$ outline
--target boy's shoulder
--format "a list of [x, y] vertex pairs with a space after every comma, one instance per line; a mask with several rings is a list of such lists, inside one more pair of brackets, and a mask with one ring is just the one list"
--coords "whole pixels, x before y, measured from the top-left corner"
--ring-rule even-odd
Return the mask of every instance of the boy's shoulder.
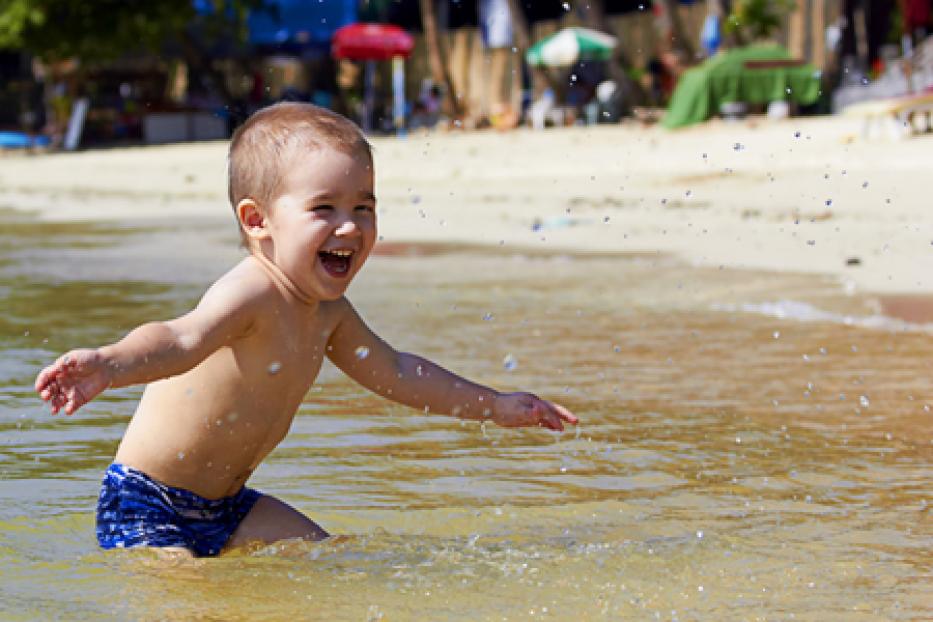
[[261, 303], [277, 291], [275, 284], [255, 260], [248, 256], [216, 280], [208, 289], [204, 296], [206, 298], [222, 299], [232, 307], [238, 307]]
[[275, 284], [257, 260], [250, 255], [243, 259], [215, 281], [212, 287], [241, 290], [244, 294], [253, 295], [268, 293], [275, 290]]

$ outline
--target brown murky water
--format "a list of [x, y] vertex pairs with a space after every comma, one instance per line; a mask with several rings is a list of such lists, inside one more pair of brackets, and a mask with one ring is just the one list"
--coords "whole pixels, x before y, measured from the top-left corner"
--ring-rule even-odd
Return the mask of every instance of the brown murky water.
[[252, 485], [284, 498], [342, 537], [322, 544], [289, 544], [197, 563], [172, 564], [145, 552], [103, 555], [95, 546], [92, 514], [100, 481], [140, 390], [112, 391], [71, 419], [49, 417], [30, 390], [35, 371], [63, 349], [115, 339], [140, 322], [181, 313], [237, 257], [235, 232], [222, 222], [187, 223], [186, 227], [46, 224], [10, 219], [0, 233], [0, 341], [0, 619], [344, 620], [693, 619], [913, 620], [933, 618], [933, 522], [930, 515], [933, 444], [933, 329], [881, 317], [873, 300], [845, 295], [837, 283], [812, 277], [696, 269], [659, 256], [545, 256], [496, 249], [384, 247], [356, 281], [350, 295], [372, 326], [398, 348], [420, 352], [459, 372], [502, 388], [533, 390], [570, 406], [583, 420], [578, 432], [510, 431], [421, 414], [378, 399], [327, 367], [303, 406], [287, 440], [254, 475]]

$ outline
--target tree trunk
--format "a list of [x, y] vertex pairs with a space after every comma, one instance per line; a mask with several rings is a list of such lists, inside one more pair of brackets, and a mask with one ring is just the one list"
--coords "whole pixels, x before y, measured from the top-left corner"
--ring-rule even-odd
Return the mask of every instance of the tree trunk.
[[695, 50], [687, 34], [677, 9], [678, 3], [674, 0], [657, 0], [667, 14], [670, 21], [671, 27], [672, 43], [674, 47], [685, 55], [688, 63], [695, 62], [696, 55]]
[[813, 46], [812, 51], [812, 61], [818, 69], [822, 70], [827, 66], [825, 39], [826, 19], [825, 8], [825, 0], [813, 0], [812, 4], [811, 23], [811, 38]]
[[433, 80], [437, 84], [443, 84], [445, 89], [445, 108], [449, 116], [459, 118], [463, 115], [463, 110], [457, 97], [446, 61], [438, 29], [434, 0], [419, 0], [423, 28], [425, 36], [429, 65]]
[[[515, 46], [520, 59], [524, 59], [524, 54], [531, 45], [530, 36], [530, 29], [528, 24], [525, 19], [519, 0], [508, 0], [510, 15]], [[558, 86], [553, 76], [543, 68], [539, 67], [530, 67], [534, 77], [546, 84], [555, 94], [559, 92]]]
[[[644, 105], [648, 99], [646, 92], [640, 83], [630, 77], [629, 72], [632, 64], [621, 45], [617, 45], [612, 58], [608, 64], [608, 72], [611, 79], [615, 81], [622, 93], [622, 99], [626, 114], [630, 112], [633, 106]], [[603, 0], [592, 0], [582, 5], [584, 10], [584, 22], [590, 28], [609, 34], [613, 33], [606, 16]]]
[[787, 46], [793, 58], [805, 59], [807, 46], [806, 43], [807, 38], [806, 21], [808, 9], [807, 5], [809, 4], [807, 0], [795, 0], [795, 7], [790, 15], [788, 19], [788, 39]]

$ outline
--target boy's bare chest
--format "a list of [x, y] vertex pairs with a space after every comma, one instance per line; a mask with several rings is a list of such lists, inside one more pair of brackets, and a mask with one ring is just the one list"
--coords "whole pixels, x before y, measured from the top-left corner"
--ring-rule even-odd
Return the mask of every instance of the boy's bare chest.
[[242, 370], [256, 382], [276, 386], [290, 394], [296, 392], [303, 395], [317, 376], [327, 349], [327, 343], [334, 328], [330, 316], [325, 312], [310, 320], [296, 313], [288, 312], [279, 312], [266, 317], [257, 330], [242, 343], [237, 357]]

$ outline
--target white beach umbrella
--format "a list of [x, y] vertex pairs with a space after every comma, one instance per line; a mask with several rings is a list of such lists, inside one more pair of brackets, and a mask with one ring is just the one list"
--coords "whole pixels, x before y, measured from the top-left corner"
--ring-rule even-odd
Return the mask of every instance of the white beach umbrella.
[[609, 60], [617, 43], [617, 38], [607, 34], [590, 29], [579, 27], [569, 27], [562, 30], [539, 41], [529, 48], [526, 54], [526, 59], [529, 64], [535, 66], [561, 67], [573, 65], [580, 60]]

